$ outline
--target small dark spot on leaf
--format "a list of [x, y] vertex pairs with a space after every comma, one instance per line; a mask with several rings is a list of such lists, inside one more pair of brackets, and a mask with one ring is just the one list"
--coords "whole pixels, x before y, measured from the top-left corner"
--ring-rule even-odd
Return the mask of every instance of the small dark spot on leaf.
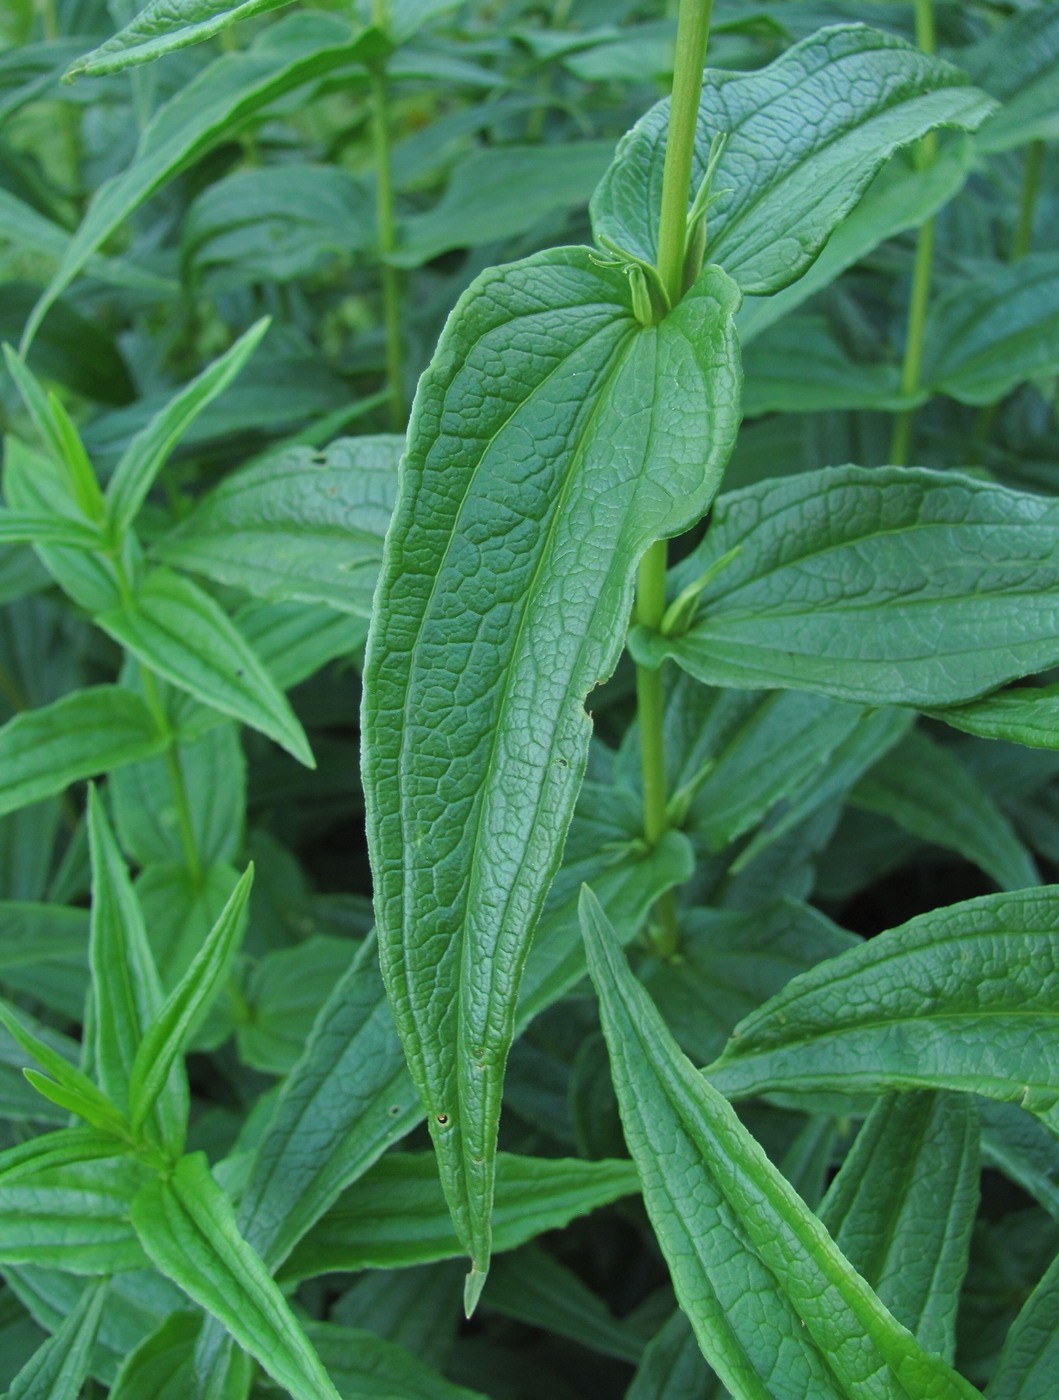
[[449, 1120], [449, 1115], [446, 1113], [438, 1113], [436, 1116], [436, 1121], [439, 1126], [444, 1126], [448, 1124]]

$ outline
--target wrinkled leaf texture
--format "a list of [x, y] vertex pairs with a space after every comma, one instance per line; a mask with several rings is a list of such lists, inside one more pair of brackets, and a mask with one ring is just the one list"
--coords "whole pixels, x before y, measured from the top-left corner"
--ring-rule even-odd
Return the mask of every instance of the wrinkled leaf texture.
[[739, 370], [732, 322], [740, 295], [724, 272], [708, 267], [677, 309], [657, 327], [646, 329], [633, 317], [624, 275], [596, 263], [589, 249], [566, 247], [482, 275], [457, 304], [417, 394], [393, 528], [388, 536], [365, 667], [364, 782], [383, 974], [414, 1077], [427, 1106], [447, 1197], [480, 1283], [489, 1264], [489, 1217], [502, 1077], [529, 938], [556, 869], [583, 773], [591, 727], [582, 702], [616, 665], [631, 604], [633, 568], [648, 544], [699, 519], [715, 493], [738, 426]]

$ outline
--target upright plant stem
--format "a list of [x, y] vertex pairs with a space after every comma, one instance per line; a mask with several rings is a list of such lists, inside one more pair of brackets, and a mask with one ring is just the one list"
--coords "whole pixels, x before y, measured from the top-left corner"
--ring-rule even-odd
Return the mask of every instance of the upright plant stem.
[[[658, 243], [658, 270], [671, 304], [675, 306], [682, 296], [691, 170], [712, 4], [712, 0], [680, 0], [673, 91], [665, 159]], [[664, 700], [662, 670], [637, 667], [637, 695], [644, 796], [644, 826], [646, 838], [653, 846], [668, 828], [664, 736]], [[635, 614], [637, 623], [657, 630], [665, 610], [666, 541], [658, 540], [647, 550], [640, 564]], [[677, 948], [676, 910], [672, 896], [660, 900], [655, 911], [655, 951], [662, 956], [671, 956]]]
[[1040, 182], [1044, 151], [1044, 141], [1040, 139], [1031, 142], [1027, 148], [1024, 174], [1020, 200], [1019, 218], [1011, 253], [1012, 261], [1017, 260], [1028, 253], [1032, 244], [1034, 214]]
[[[373, 151], [377, 193], [377, 237], [381, 276], [386, 354], [386, 368], [390, 425], [393, 432], [404, 432], [406, 425], [403, 394], [403, 346], [401, 322], [399, 271], [387, 260], [396, 247], [394, 204], [390, 146], [388, 92], [384, 58], [370, 64], [370, 82], [372, 117]], [[373, 0], [373, 23], [380, 28], [386, 28], [385, 0]]]
[[[919, 389], [926, 318], [929, 299], [936, 221], [931, 217], [921, 227], [918, 234], [901, 382], [902, 394], [910, 396]], [[889, 461], [897, 466], [906, 464], [909, 456], [916, 410], [909, 408], [899, 413], [895, 421]], [[936, 48], [933, 0], [915, 0], [917, 42], [924, 53], [933, 54]], [[932, 131], [920, 142], [919, 157], [921, 166], [927, 166], [934, 160], [936, 152], [936, 135]]]
[[[196, 842], [188, 792], [184, 775], [175, 743], [170, 741], [165, 750], [165, 761], [176, 808], [177, 818], [188, 873], [194, 888], [200, 888], [202, 881], [202, 867]], [[148, 705], [160, 727], [167, 723], [154, 675], [149, 669], [141, 665], [140, 672]]]

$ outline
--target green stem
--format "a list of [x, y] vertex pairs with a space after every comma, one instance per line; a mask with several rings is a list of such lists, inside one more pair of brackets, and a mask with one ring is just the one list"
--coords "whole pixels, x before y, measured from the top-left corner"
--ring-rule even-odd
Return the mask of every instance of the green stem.
[[387, 83], [384, 63], [380, 61], [371, 65], [370, 73], [374, 161], [377, 191], [377, 238], [380, 261], [386, 353], [386, 367], [390, 425], [393, 432], [404, 432], [406, 425], [403, 397], [403, 349], [398, 269], [387, 260], [396, 248], [394, 201], [390, 146]]
[[[927, 311], [929, 300], [936, 221], [932, 217], [922, 225], [918, 233], [900, 389], [904, 395], [911, 396], [919, 388], [920, 382]], [[895, 420], [890, 456], [891, 464], [902, 465], [907, 463], [910, 453], [916, 410], [909, 408], [900, 412]], [[916, 0], [916, 30], [919, 47], [926, 53], [934, 54], [936, 46], [933, 0]], [[935, 158], [937, 145], [935, 133], [931, 132], [921, 141], [919, 149], [919, 163], [921, 167], [929, 166]]]
[[1042, 170], [1044, 150], [1044, 140], [1038, 139], [1028, 145], [1020, 202], [1019, 218], [1011, 253], [1012, 261], [1017, 260], [1028, 253], [1032, 244], [1034, 214]]
[[[672, 306], [678, 304], [683, 291], [691, 171], [712, 5], [712, 0], [680, 0], [673, 90], [664, 167], [658, 242], [658, 271]], [[664, 736], [663, 671], [637, 667], [637, 696], [644, 797], [644, 830], [649, 844], [655, 845], [668, 828]], [[665, 610], [667, 548], [665, 540], [658, 540], [647, 550], [640, 564], [635, 614], [637, 623], [657, 631]], [[678, 947], [675, 900], [670, 896], [659, 901], [654, 911], [653, 944], [658, 956], [671, 957]]]

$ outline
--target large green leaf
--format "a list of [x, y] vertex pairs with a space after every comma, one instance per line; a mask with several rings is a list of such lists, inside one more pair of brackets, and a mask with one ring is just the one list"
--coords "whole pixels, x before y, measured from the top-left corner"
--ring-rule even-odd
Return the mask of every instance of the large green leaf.
[[1036, 376], [1054, 376], [1059, 370], [1059, 253], [1049, 252], [1021, 257], [1012, 264], [992, 264], [950, 287], [930, 310], [923, 355], [922, 381], [933, 389], [971, 405], [989, 404], [1001, 398], [1020, 383]]
[[1040, 880], [1032, 858], [1001, 809], [951, 749], [943, 746], [914, 729], [851, 791], [851, 804], [888, 817], [901, 827], [924, 840], [958, 852], [992, 877], [1001, 889], [1017, 889], [1036, 885]]
[[405, 440], [392, 434], [339, 440], [321, 451], [298, 446], [227, 477], [178, 528], [155, 546], [155, 553], [172, 565], [190, 569], [268, 600], [316, 603], [369, 618], [384, 538], [391, 516], [397, 481], [397, 466]]
[[708, 685], [804, 688], [863, 703], [928, 706], [956, 704], [1059, 661], [1059, 511], [1052, 500], [1009, 490], [959, 475], [918, 469], [842, 467], [759, 484], [719, 498], [705, 540], [671, 575], [676, 592], [713, 570], [701, 593], [699, 615], [685, 635], [669, 638], [635, 629], [630, 640], [635, 656], [650, 663], [668, 656]]
[[[194, 1359], [195, 1341], [202, 1328], [203, 1316], [200, 1312], [178, 1311], [171, 1314], [125, 1358], [110, 1395], [112, 1400], [190, 1400], [195, 1388]], [[214, 1400], [245, 1400], [249, 1388], [253, 1363], [245, 1353], [237, 1350], [232, 1352], [232, 1367], [226, 1380], [214, 1394]]]
[[18, 714], [0, 729], [0, 812], [7, 813], [62, 791], [75, 782], [160, 753], [169, 743], [144, 701], [130, 690], [118, 686], [104, 685], [76, 691], [48, 705]]
[[177, 49], [209, 38], [242, 19], [280, 7], [290, 0], [150, 0], [134, 18], [102, 44], [74, 62], [65, 74], [67, 81], [82, 74], [94, 76], [121, 71], [128, 67], [153, 60]]
[[89, 1371], [93, 1344], [98, 1327], [109, 1280], [103, 1280], [85, 1289], [80, 1301], [57, 1332], [43, 1345], [14, 1379], [6, 1394], [6, 1400], [76, 1400]]
[[643, 988], [633, 977], [612, 930], [587, 887], [582, 904], [583, 926], [626, 1137], [642, 1179], [644, 1199], [682, 1307], [690, 1317], [704, 1354], [728, 1387], [743, 1400], [824, 1400], [831, 1397], [926, 1400], [929, 1396], [968, 1400], [978, 1393], [938, 1357], [928, 1354], [886, 1310], [720, 1095], [681, 1054]]
[[149, 572], [133, 595], [116, 607], [97, 614], [96, 623], [148, 668], [201, 702], [268, 735], [300, 761], [312, 768], [313, 760], [305, 734], [292, 709], [259, 658], [215, 600], [189, 580], [162, 567]]
[[[345, 1193], [309, 1233], [293, 1253], [283, 1276], [296, 1279], [334, 1271], [402, 1267], [457, 1256], [462, 1247], [454, 1232], [442, 1192], [434, 1154], [389, 1153]], [[497, 1190], [493, 1221], [493, 1251], [512, 1250], [547, 1230], [562, 1228], [572, 1219], [640, 1189], [634, 1168], [628, 1162], [524, 1157], [501, 1153], [497, 1160]]]
[[[708, 214], [706, 257], [724, 266], [747, 293], [771, 293], [794, 281], [812, 262], [890, 154], [941, 124], [974, 129], [994, 106], [961, 72], [890, 35], [861, 26], [836, 26], [802, 41], [757, 74], [707, 71], [701, 100], [692, 177], [693, 197], [706, 172], [712, 139], [723, 132], [728, 138], [711, 185], [718, 197]], [[614, 162], [592, 200], [594, 232], [650, 263], [657, 258], [657, 219], [670, 103], [667, 99], [650, 110], [621, 142]]]
[[819, 1216], [841, 1250], [896, 1318], [928, 1349], [953, 1361], [956, 1314], [978, 1202], [979, 1128], [976, 1104], [965, 1095], [920, 1093], [888, 1096], [875, 1105], [821, 1205]]
[[1059, 886], [987, 896], [924, 914], [800, 975], [738, 1026], [724, 1053], [707, 1072], [713, 1084], [731, 1098], [765, 1093], [817, 1090], [841, 1095], [936, 1087], [976, 1093], [1005, 1102], [1017, 1102], [1055, 1130], [1059, 1127], [1059, 1053], [1053, 1032], [1059, 998]]
[[386, 46], [376, 30], [356, 31], [336, 15], [308, 14], [291, 16], [266, 30], [246, 52], [222, 55], [159, 109], [143, 131], [132, 165], [99, 187], [50, 284], [42, 295], [25, 329], [24, 344], [31, 340], [48, 309], [104, 242], [147, 197], [219, 142], [237, 133], [265, 106], [292, 89], [343, 66], [360, 63]]
[[474, 1261], [474, 1290], [489, 1265], [488, 1219], [503, 1068], [511, 1038], [517, 988], [531, 933], [559, 858], [584, 768], [590, 731], [583, 700], [616, 664], [631, 602], [633, 569], [648, 544], [697, 520], [716, 490], [737, 426], [739, 377], [731, 320], [739, 295], [726, 275], [710, 267], [673, 313], [650, 329], [632, 316], [626, 278], [616, 269], [598, 267], [589, 249], [559, 249], [483, 275], [461, 299], [418, 390], [394, 523], [389, 534], [365, 667], [364, 780], [384, 975], [414, 1077], [424, 1098], [458, 1232]]
[[156, 1178], [143, 1187], [132, 1203], [131, 1218], [145, 1249], [156, 1267], [180, 1286], [197, 1303], [219, 1319], [234, 1338], [296, 1400], [341, 1400], [290, 1308], [258, 1256], [239, 1235], [230, 1201], [212, 1179], [203, 1153], [182, 1158], [168, 1179]]

